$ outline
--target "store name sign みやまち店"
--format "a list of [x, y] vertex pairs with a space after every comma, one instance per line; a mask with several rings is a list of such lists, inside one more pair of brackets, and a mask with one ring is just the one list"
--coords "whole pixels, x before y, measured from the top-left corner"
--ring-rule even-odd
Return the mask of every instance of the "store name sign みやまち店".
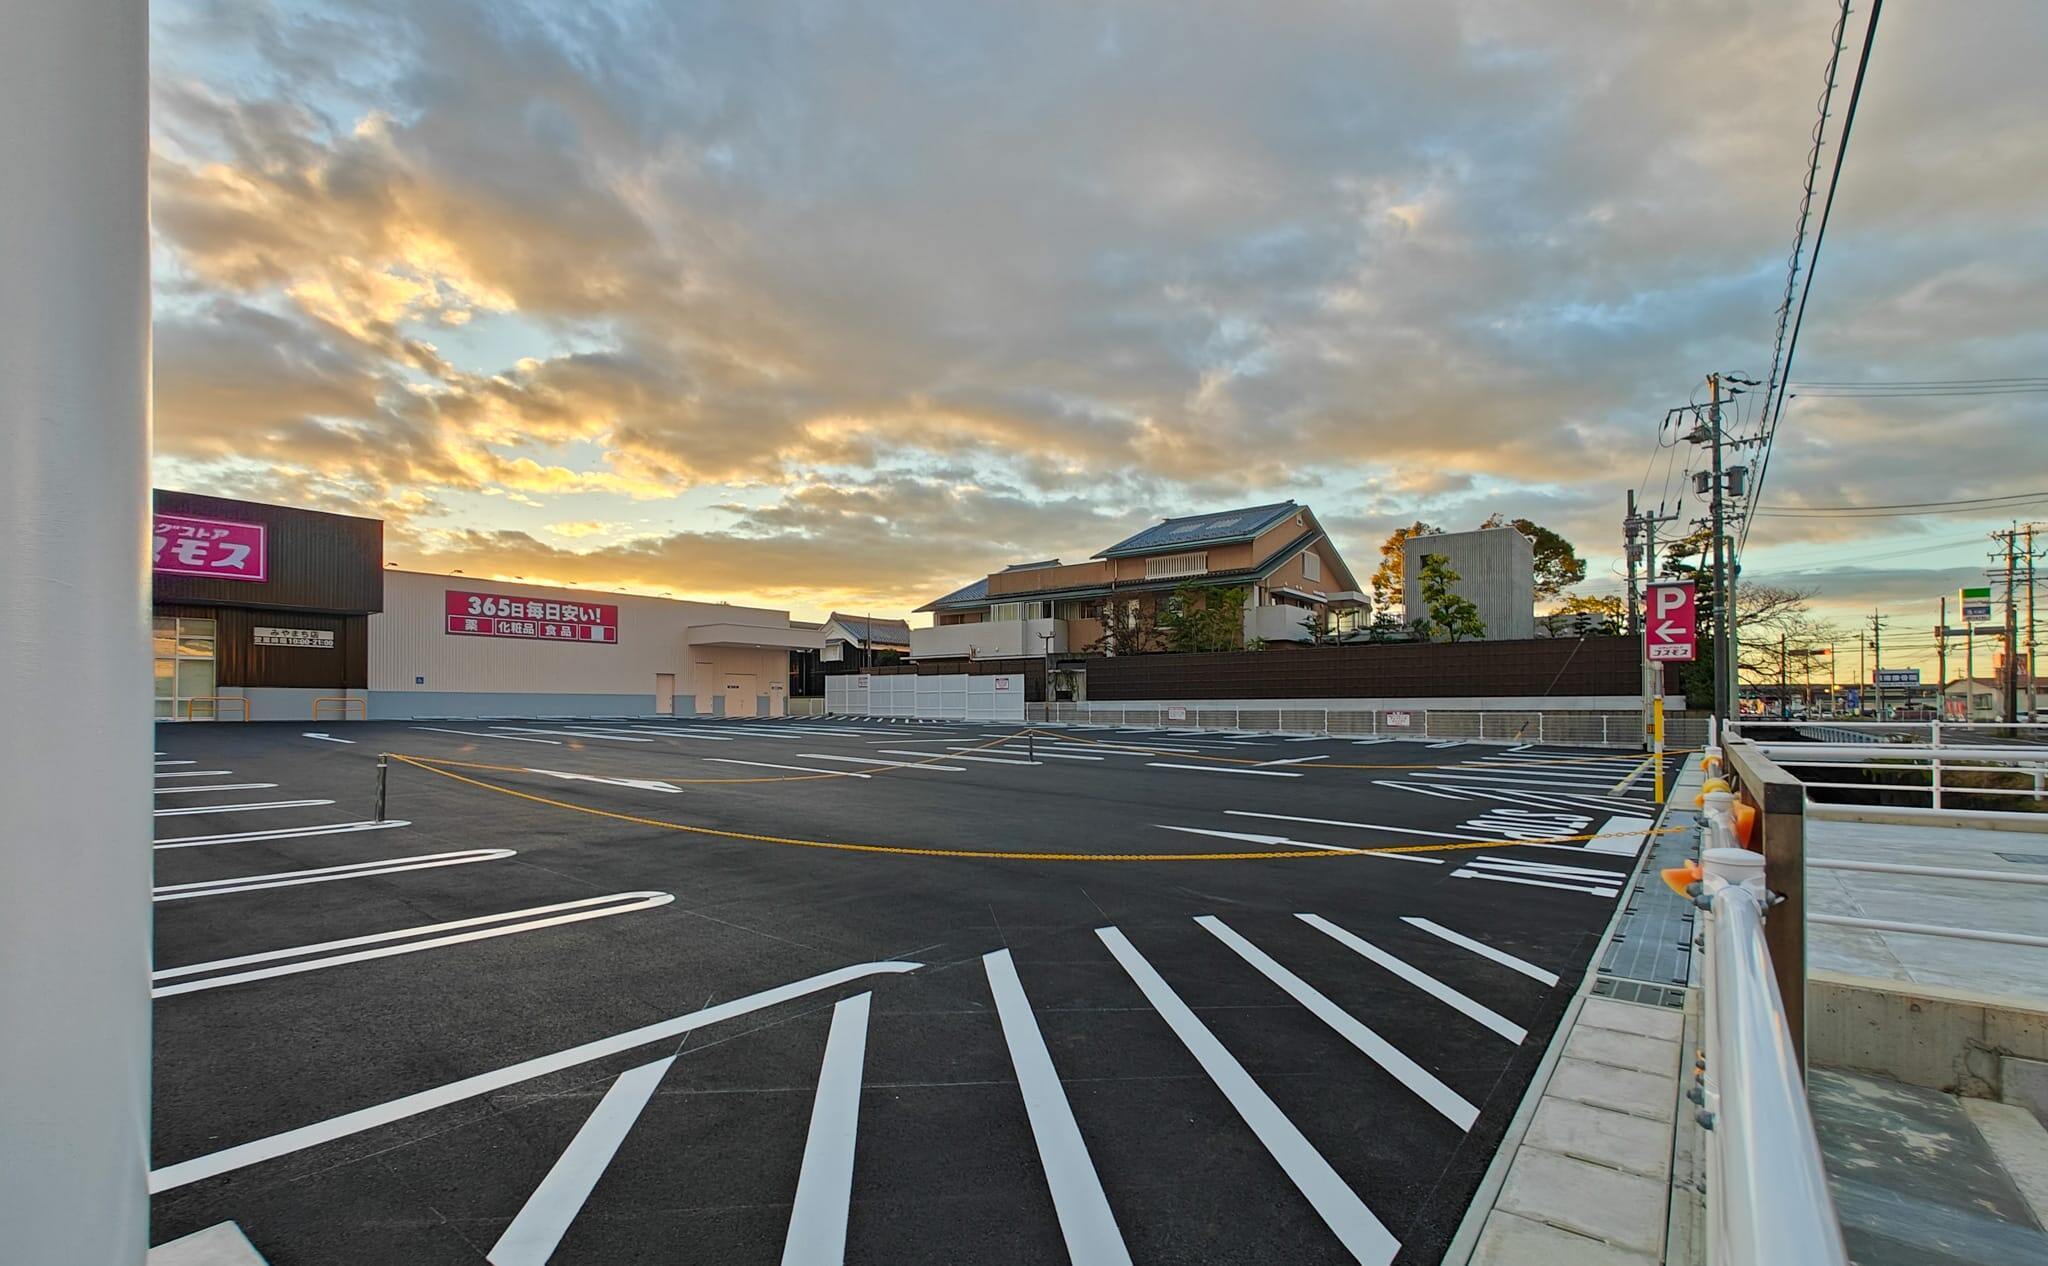
[[153, 517], [153, 570], [160, 574], [207, 577], [248, 582], [263, 582], [267, 580], [266, 533], [264, 525], [157, 512]]
[[618, 606], [610, 604], [597, 604], [450, 590], [445, 592], [445, 632], [455, 635], [614, 644], [618, 641]]

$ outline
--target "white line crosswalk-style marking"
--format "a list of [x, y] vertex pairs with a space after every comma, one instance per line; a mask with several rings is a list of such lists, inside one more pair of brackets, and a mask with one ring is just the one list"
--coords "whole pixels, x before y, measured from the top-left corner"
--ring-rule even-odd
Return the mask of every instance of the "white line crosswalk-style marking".
[[1515, 956], [1463, 935], [1425, 918], [1404, 916], [1403, 922], [1460, 947], [1471, 951], [1549, 986], [1555, 986], [1560, 978], [1555, 974]]
[[545, 1266], [676, 1058], [670, 1056], [621, 1073], [486, 1256], [490, 1266]]
[[1462, 1130], [1469, 1130], [1478, 1117], [1478, 1109], [1380, 1036], [1214, 916], [1199, 916], [1194, 920], [1364, 1054]]
[[1527, 1036], [1526, 1030], [1457, 990], [1441, 982], [1373, 944], [1315, 914], [1299, 912], [1296, 917], [1323, 932], [1352, 950], [1517, 1045], [1521, 1044]]
[[1153, 1007], [1318, 1214], [1354, 1257], [1367, 1266], [1389, 1266], [1401, 1248], [1397, 1240], [1240, 1064], [1118, 929], [1104, 926], [1096, 933]]
[[783, 1254], [782, 1266], [840, 1266], [844, 1258], [857, 1137], [859, 1108], [871, 993], [862, 993], [836, 1003], [828, 1036]]
[[1042, 1166], [1069, 1255], [1075, 1266], [1129, 1266], [1130, 1257], [1015, 969], [1009, 949], [985, 954], [983, 963]]
[[155, 809], [152, 815], [156, 817], [267, 811], [271, 810], [332, 805], [334, 801], [330, 799], [302, 799], [274, 802], [249, 802], [221, 805], [195, 806]]
[[234, 877], [217, 880], [158, 886], [153, 891], [153, 901], [158, 903], [368, 877], [419, 870], [500, 860], [516, 855], [516, 849], [479, 849], [380, 860], [335, 866]]
[[285, 828], [194, 837], [176, 837], [155, 842], [154, 849], [177, 849], [243, 842], [286, 839], [408, 827], [412, 824], [408, 820], [389, 819], [382, 821], [364, 821], [336, 823], [306, 828]]

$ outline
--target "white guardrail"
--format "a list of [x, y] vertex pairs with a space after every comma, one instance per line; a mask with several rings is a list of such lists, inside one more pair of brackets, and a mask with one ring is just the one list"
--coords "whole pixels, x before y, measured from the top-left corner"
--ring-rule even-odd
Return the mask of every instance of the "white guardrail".
[[[1849, 790], [1889, 789], [1927, 795], [1931, 809], [1945, 809], [1944, 796], [2048, 798], [2048, 727], [2029, 724], [2006, 726], [1882, 723], [1859, 727], [1835, 723], [1817, 725], [1791, 724], [1793, 728], [1822, 741], [1772, 742], [1769, 735], [1787, 724], [1746, 722], [1734, 728], [1779, 766], [1790, 768], [1807, 788]], [[1813, 776], [1818, 767], [1838, 767], [1884, 778], [1853, 782], [1832, 781]], [[2018, 786], [1983, 786], [1953, 781], [1956, 774], [2017, 776]]]
[[1769, 1263], [1798, 1263], [1802, 1266], [1847, 1266], [1848, 1261], [1806, 1095], [1805, 1086], [1762, 932], [1770, 899], [1764, 887], [1762, 855], [1736, 846], [1731, 792], [1707, 793], [1702, 817], [1704, 878], [1695, 902], [1704, 912], [1703, 1055], [1692, 1094], [1706, 1138], [1707, 1260], [1710, 1266], [1764, 1266]]

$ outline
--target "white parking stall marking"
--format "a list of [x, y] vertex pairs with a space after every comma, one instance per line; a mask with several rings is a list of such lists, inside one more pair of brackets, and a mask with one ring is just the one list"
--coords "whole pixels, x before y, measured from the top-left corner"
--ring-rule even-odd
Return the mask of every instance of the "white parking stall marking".
[[1581, 811], [1525, 809], [1501, 807], [1487, 809], [1483, 815], [1460, 824], [1466, 829], [1483, 835], [1515, 840], [1544, 841], [1583, 834], [1592, 820]]
[[1477, 1108], [1372, 1030], [1215, 916], [1199, 916], [1194, 920], [1407, 1088], [1463, 1130], [1469, 1130], [1479, 1114]]
[[1422, 830], [1367, 823], [1296, 816], [1253, 811], [1226, 810], [1228, 816], [1246, 817], [1321, 825], [1327, 825], [1374, 831], [1380, 831], [1419, 836], [1440, 840], [1468, 840], [1487, 843], [1496, 842], [1494, 837], [1444, 830]]
[[[1101, 756], [1049, 751], [1041, 748], [1035, 754], [1038, 760], [1052, 759], [1100, 762], [1105, 758]], [[1004, 747], [995, 750], [1016, 752], [1028, 750], [1014, 747]], [[955, 750], [986, 750], [984, 749], [951, 749]]]
[[729, 742], [734, 741], [733, 737], [696, 732], [679, 727], [663, 728], [643, 726], [633, 728], [636, 733], [660, 734], [667, 737], [706, 741]]
[[[1042, 763], [1034, 760], [1021, 760], [978, 755], [971, 755], [961, 752], [945, 757], [946, 760], [1005, 765], [1024, 766], [1037, 765]], [[934, 754], [909, 750], [891, 749], [881, 749], [884, 755], [927, 756]]]
[[1009, 949], [985, 954], [983, 963], [1044, 1173], [1071, 1262], [1079, 1266], [1128, 1266], [1131, 1260], [1016, 971]]
[[417, 731], [441, 733], [508, 741], [514, 741], [552, 745], [563, 745], [556, 739], [522, 737], [514, 735], [452, 729], [428, 726], [414, 726], [409, 728]]
[[323, 732], [303, 732], [301, 736], [338, 744], [355, 745], [355, 740], [336, 738]]
[[150, 1194], [157, 1194], [487, 1094], [540, 1077], [756, 1012], [877, 974], [899, 974], [919, 970], [920, 962], [882, 961], [852, 965], [478, 1075], [167, 1166], [150, 1173]]
[[234, 771], [226, 770], [205, 770], [201, 771], [158, 772], [153, 775], [158, 779], [169, 779], [214, 776], [229, 776]]
[[480, 849], [382, 860], [327, 867], [235, 877], [219, 880], [159, 886], [153, 890], [153, 901], [157, 903], [351, 879], [499, 860], [516, 855], [516, 849]]
[[594, 737], [611, 735], [616, 736], [632, 736], [644, 733], [656, 732], [644, 727], [634, 727], [624, 728], [589, 725], [573, 725], [568, 728], [578, 735]]
[[680, 793], [683, 789], [665, 781], [602, 776], [566, 771], [527, 767], [524, 772], [573, 781], [582, 781], [619, 786], [635, 789], [668, 793]]
[[1610, 884], [1623, 879], [1623, 873], [1615, 870], [1533, 861], [1527, 859], [1482, 855], [1469, 861], [1468, 865], [1519, 872], [1539, 874]]
[[493, 726], [493, 730], [517, 734], [538, 735], [552, 735], [560, 737], [597, 739], [607, 741], [642, 743], [653, 742], [651, 738], [632, 735], [585, 732], [572, 729], [547, 729], [527, 727]]
[[1422, 787], [1391, 780], [1373, 780], [1373, 785], [1450, 800], [1464, 800], [1469, 798], [1464, 794]]
[[1593, 808], [1599, 811], [1613, 812], [1616, 807], [1602, 801], [1589, 801], [1587, 797], [1549, 793], [1508, 792], [1496, 789], [1484, 789], [1473, 787], [1462, 787], [1457, 798], [1480, 798], [1507, 804], [1542, 808], [1563, 807]]
[[1503, 860], [1492, 865], [1470, 864], [1450, 873], [1452, 878], [1484, 880], [1582, 893], [1605, 898], [1618, 896], [1619, 887], [1595, 882], [1569, 882], [1580, 877], [1558, 875], [1508, 864]]
[[1463, 935], [1425, 918], [1404, 916], [1402, 921], [1423, 931], [1488, 959], [1549, 986], [1556, 986], [1560, 978], [1555, 974], [1515, 956]]
[[285, 828], [193, 837], [176, 837], [155, 842], [154, 849], [176, 849], [244, 842], [284, 839], [400, 828], [412, 825], [408, 820], [389, 819], [384, 821], [362, 821], [331, 824], [307, 828]]
[[302, 799], [273, 802], [252, 802], [236, 804], [155, 809], [152, 816], [158, 817], [221, 813], [249, 812], [330, 805], [335, 802], [330, 799]]
[[782, 1259], [783, 1266], [840, 1266], [844, 1257], [858, 1127], [858, 1119], [871, 993], [862, 993], [836, 1003], [828, 1036]]
[[270, 782], [243, 783], [169, 787], [159, 787], [154, 789], [154, 795], [194, 794], [199, 793], [276, 788], [278, 784]]
[[1350, 932], [1313, 913], [1298, 913], [1296, 917], [1323, 932], [1355, 952], [1517, 1045], [1521, 1044], [1527, 1036], [1526, 1030], [1469, 997]]
[[1201, 766], [1160, 762], [1147, 762], [1147, 767], [1184, 771], [1274, 777], [1298, 778], [1302, 776], [1299, 772], [1254, 768], [1248, 768], [1225, 766]]
[[1443, 860], [1409, 854], [1386, 852], [1367, 847], [1342, 846], [1299, 840], [1283, 836], [1231, 832], [1212, 829], [1160, 824], [1155, 824], [1159, 829], [1258, 844], [1269, 847], [1285, 846], [1377, 857], [1393, 860], [1438, 865], [1444, 864]]
[[158, 759], [152, 763], [158, 766], [184, 766], [196, 763], [194, 760], [184, 759], [174, 759], [170, 760]]
[[[500, 937], [655, 908], [673, 902], [673, 894], [654, 891], [636, 891], [534, 907], [232, 957], [152, 972], [152, 981], [173, 980], [268, 962], [280, 965], [193, 980], [152, 990], [152, 997], [167, 997]], [[368, 944], [382, 947], [351, 953], [338, 953]]]
[[964, 772], [963, 766], [920, 762], [892, 761], [851, 756], [815, 753], [798, 753], [799, 758], [822, 760], [870, 766], [916, 770], [928, 770], [946, 772]]
[[1595, 839], [1589, 840], [1586, 846], [1589, 851], [1629, 857], [1635, 856], [1642, 847], [1653, 822], [1650, 818], [1638, 816], [1616, 816], [1608, 819], [1600, 828]]
[[1293, 765], [1325, 760], [1329, 758], [1325, 755], [1312, 755], [1300, 757], [1274, 760], [1262, 762], [1263, 765]]
[[1530, 778], [1518, 775], [1500, 775], [1457, 772], [1416, 771], [1411, 777], [1440, 782], [1469, 783], [1483, 785], [1503, 785], [1551, 789], [1592, 794], [1603, 794], [1608, 784], [1604, 780], [1570, 781]]
[[1157, 1012], [1332, 1231], [1359, 1262], [1374, 1266], [1389, 1266], [1401, 1246], [1300, 1131], [1116, 927], [1097, 928], [1097, 934]]
[[545, 1266], [676, 1057], [672, 1056], [630, 1069], [618, 1077], [487, 1255], [489, 1266]]
[[852, 771], [836, 770], [725, 758], [708, 757], [703, 759], [709, 762], [819, 774], [840, 777], [867, 779], [873, 775]]

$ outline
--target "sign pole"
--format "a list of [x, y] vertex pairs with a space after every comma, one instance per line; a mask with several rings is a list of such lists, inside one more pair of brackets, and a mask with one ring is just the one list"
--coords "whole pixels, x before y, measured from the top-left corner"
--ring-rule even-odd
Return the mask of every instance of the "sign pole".
[[1654, 803], [1661, 805], [1666, 800], [1665, 777], [1665, 719], [1663, 699], [1660, 694], [1652, 703], [1653, 724]]

